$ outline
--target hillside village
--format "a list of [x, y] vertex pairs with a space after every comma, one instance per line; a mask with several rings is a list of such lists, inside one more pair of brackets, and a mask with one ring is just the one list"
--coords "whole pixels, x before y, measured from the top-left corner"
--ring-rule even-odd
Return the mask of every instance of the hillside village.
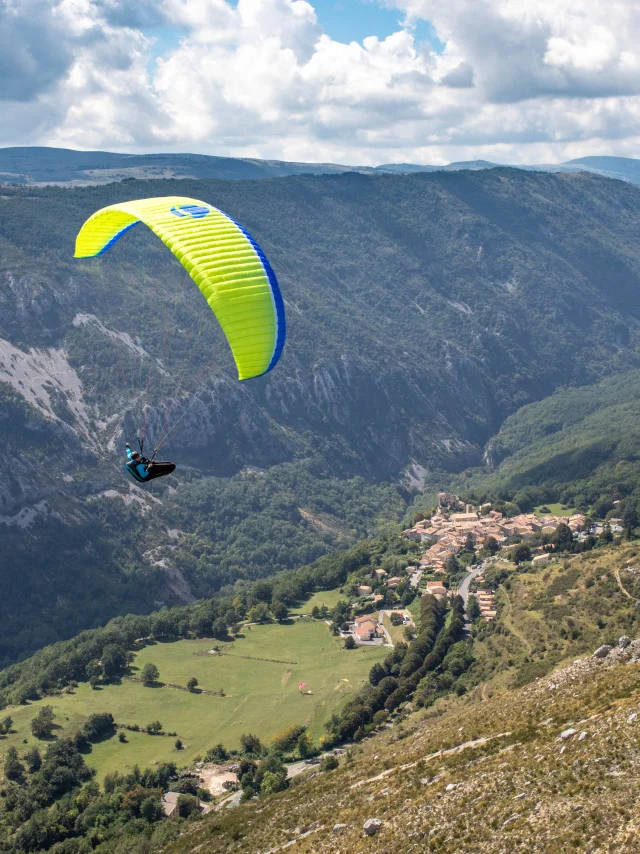
[[[488, 503], [476, 507], [462, 504], [457, 496], [439, 492], [437, 508], [431, 517], [418, 522], [412, 527], [403, 532], [404, 537], [428, 545], [420, 559], [420, 567], [437, 575], [446, 575], [445, 563], [449, 556], [458, 554], [471, 542], [476, 549], [485, 546], [492, 537], [499, 548], [510, 542], [515, 537], [526, 537], [536, 533], [553, 534], [560, 524], [567, 524], [574, 535], [579, 536], [586, 522], [586, 517], [579, 513], [567, 517], [550, 515], [540, 517], [533, 513], [522, 513], [509, 518]], [[543, 554], [533, 558], [534, 562], [544, 562], [550, 558]], [[611, 519], [612, 529], [622, 520]]]
[[[410, 637], [415, 624], [409, 610], [404, 610], [415, 597], [429, 594], [439, 599], [461, 592], [466, 606], [468, 594], [476, 597], [481, 619], [492, 622], [497, 616], [495, 592], [482, 573], [499, 553], [511, 558], [511, 548], [524, 541], [530, 549], [532, 566], [549, 564], [554, 559], [552, 538], [561, 526], [567, 526], [575, 541], [582, 542], [589, 536], [602, 534], [607, 528], [613, 534], [622, 534], [624, 520], [613, 516], [600, 524], [588, 519], [584, 514], [556, 515], [550, 512], [520, 513], [510, 516], [488, 503], [478, 505], [464, 504], [455, 494], [439, 493], [437, 507], [402, 533], [403, 538], [414, 543], [416, 550], [392, 572], [378, 565], [363, 574], [351, 591], [349, 610], [352, 616], [341, 625], [340, 634], [344, 639], [352, 638], [357, 646], [380, 645], [391, 646]], [[465, 568], [469, 573], [464, 584]], [[406, 632], [390, 631], [392, 627]]]

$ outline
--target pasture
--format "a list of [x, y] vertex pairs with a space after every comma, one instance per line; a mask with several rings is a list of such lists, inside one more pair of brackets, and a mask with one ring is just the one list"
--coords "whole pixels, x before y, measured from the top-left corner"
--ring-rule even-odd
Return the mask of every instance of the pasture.
[[[548, 503], [535, 508], [534, 513], [538, 516], [543, 516], [552, 515], [558, 517], [569, 517], [576, 513], [575, 508], [564, 508], [562, 504], [558, 503]], [[542, 512], [541, 507], [548, 508], [549, 513]]]
[[[186, 766], [220, 741], [228, 748], [238, 747], [240, 734], [252, 732], [268, 743], [277, 732], [293, 724], [305, 724], [316, 743], [322, 736], [324, 723], [366, 679], [372, 665], [386, 656], [388, 649], [372, 648], [344, 649], [341, 641], [332, 636], [326, 623], [303, 619], [287, 624], [256, 625], [244, 628], [244, 637], [225, 643], [209, 640], [158, 642], [144, 647], [136, 656], [130, 673], [135, 680], [145, 663], [153, 662], [160, 671], [160, 685], [144, 688], [140, 682], [124, 678], [121, 684], [105, 685], [93, 691], [85, 682], [71, 693], [7, 709], [2, 713], [13, 718], [13, 733], [0, 740], [0, 755], [13, 743], [21, 754], [37, 743], [42, 752], [47, 746], [31, 735], [30, 723], [44, 703], [54, 707], [58, 736], [76, 732], [91, 713], [110, 712], [118, 724], [137, 724], [141, 727], [159, 719], [165, 732], [176, 732], [184, 744], [184, 750], [175, 750], [173, 737], [126, 731], [127, 743], [120, 743], [116, 737], [95, 745], [86, 760], [102, 777], [108, 772], [170, 760]], [[198, 680], [198, 689], [193, 693], [164, 685], [171, 682], [184, 687], [191, 676]], [[312, 695], [304, 695], [297, 685], [306, 682]], [[224, 690], [224, 696], [206, 693]], [[215, 645], [220, 653], [211, 653]]]
[[290, 609], [291, 614], [310, 614], [314, 606], [321, 608], [324, 604], [331, 612], [340, 600], [349, 601], [349, 597], [345, 594], [340, 593], [339, 589], [325, 591], [319, 591], [315, 593], [305, 602], [301, 605]]

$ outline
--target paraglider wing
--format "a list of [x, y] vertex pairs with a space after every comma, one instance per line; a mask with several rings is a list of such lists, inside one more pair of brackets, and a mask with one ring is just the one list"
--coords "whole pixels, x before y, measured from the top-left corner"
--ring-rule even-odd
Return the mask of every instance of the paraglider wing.
[[131, 201], [106, 207], [93, 214], [82, 227], [76, 239], [75, 258], [86, 258], [101, 255], [138, 222], [144, 223], [160, 238], [182, 264], [200, 289], [221, 325], [234, 357], [240, 381], [265, 374], [276, 365], [283, 349], [286, 336], [284, 305], [275, 274], [261, 249], [245, 229], [224, 213], [204, 202], [185, 197], [159, 197]]
[[298, 685], [298, 690], [299, 690], [308, 685], [308, 683], [304, 682], [303, 682]]

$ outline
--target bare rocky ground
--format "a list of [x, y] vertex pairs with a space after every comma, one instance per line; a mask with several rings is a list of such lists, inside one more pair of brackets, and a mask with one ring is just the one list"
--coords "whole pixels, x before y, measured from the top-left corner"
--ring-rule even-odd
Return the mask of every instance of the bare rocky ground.
[[601, 647], [596, 653], [527, 686], [482, 702], [479, 691], [456, 702], [440, 715], [436, 709], [413, 714], [392, 729], [376, 735], [347, 753], [337, 770], [327, 773], [312, 771], [299, 777], [289, 791], [204, 818], [166, 852], [249, 852], [263, 854], [284, 850], [309, 854], [429, 852], [510, 854], [514, 852], [570, 852], [631, 854], [640, 850], [640, 821], [637, 806], [640, 789], [640, 640], [622, 639], [616, 648]]
[[209, 791], [214, 796], [218, 797], [227, 793], [223, 783], [228, 782], [237, 783], [237, 775], [224, 767], [213, 765], [207, 765], [198, 770], [201, 780], [201, 785]]

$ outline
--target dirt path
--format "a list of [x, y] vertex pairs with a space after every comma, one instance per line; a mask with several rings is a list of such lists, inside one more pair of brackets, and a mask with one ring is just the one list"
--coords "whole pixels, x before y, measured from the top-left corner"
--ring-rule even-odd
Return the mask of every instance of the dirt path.
[[622, 593], [628, 598], [635, 602], [639, 601], [627, 591], [622, 582], [620, 576], [620, 571], [618, 568], [614, 568], [614, 573], [617, 583]]
[[511, 634], [519, 640], [527, 651], [527, 655], [531, 653], [533, 648], [527, 640], [515, 626], [514, 620], [512, 618], [513, 607], [508, 593], [504, 587], [502, 587], [500, 592], [505, 596], [507, 604], [505, 611], [503, 611], [502, 618], [503, 625], [507, 627]]
[[421, 762], [425, 762], [439, 757], [462, 753], [464, 750], [482, 745], [494, 740], [509, 737], [512, 732], [504, 732], [491, 736], [483, 737], [470, 741], [465, 742], [455, 747], [447, 749], [440, 750], [419, 759], [413, 762], [391, 768], [384, 771], [374, 777], [359, 781], [348, 788], [352, 789], [359, 788], [360, 786], [381, 780], [399, 771], [403, 771], [417, 766]]

